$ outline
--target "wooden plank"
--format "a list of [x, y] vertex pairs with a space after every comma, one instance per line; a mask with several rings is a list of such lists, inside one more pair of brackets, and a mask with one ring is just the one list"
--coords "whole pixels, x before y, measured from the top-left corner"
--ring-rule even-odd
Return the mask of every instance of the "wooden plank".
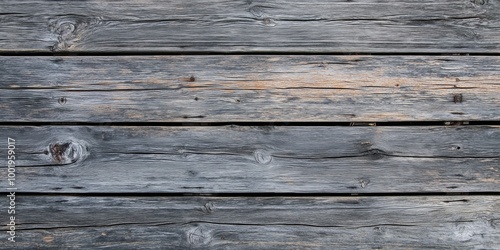
[[[500, 157], [498, 149], [500, 130], [498, 126], [420, 127], [289, 127], [285, 126], [271, 127], [228, 126], [212, 127], [118, 127], [96, 126], [87, 127], [57, 126], [24, 127], [19, 126], [1, 126], [0, 136], [15, 138], [17, 145], [17, 160], [16, 181], [19, 192], [66, 193], [287, 193], [359, 193], [446, 192], [497, 192], [500, 188]], [[7, 179], [7, 171], [0, 171], [0, 178]]]
[[426, 196], [404, 197], [89, 197], [67, 196], [19, 196], [16, 249], [50, 248], [109, 249], [140, 248], [149, 249], [330, 249], [447, 249], [496, 249], [500, 243], [500, 200], [498, 196]]
[[323, 0], [306, 1], [296, 0], [275, 0], [271, 1], [255, 0], [228, 1], [224, 0], [162, 1], [139, 1], [133, 0], [111, 1], [58, 1], [57, 5], [48, 0], [22, 1], [7, 0], [0, 3], [0, 52], [13, 51], [46, 52], [52, 51], [135, 52], [190, 52], [195, 51], [220, 52], [397, 52], [500, 53], [500, 0], [453, 0], [438, 2], [431, 0], [404, 0], [395, 2], [389, 0], [337, 1]]
[[378, 121], [441, 121], [500, 120], [500, 57], [418, 56], [130, 56], [126, 57], [0, 57], [0, 122], [209, 122], [226, 122], [325, 121], [329, 122]]

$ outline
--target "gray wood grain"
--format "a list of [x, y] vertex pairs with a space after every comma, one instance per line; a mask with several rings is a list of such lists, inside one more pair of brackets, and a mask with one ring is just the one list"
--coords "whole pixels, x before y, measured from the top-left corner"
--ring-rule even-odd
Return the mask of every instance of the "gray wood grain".
[[500, 199], [495, 196], [430, 196], [400, 197], [89, 197], [67, 196], [19, 196], [19, 217], [17, 249], [49, 248], [80, 249], [275, 249], [466, 249], [496, 249], [500, 243]]
[[124, 52], [131, 51], [154, 52], [187, 52], [194, 51], [217, 52], [393, 52], [431, 52], [466, 53], [471, 52], [500, 53], [500, 2], [496, 0], [452, 0], [448, 1], [416, 0], [391, 1], [387, 0], [337, 1], [321, 0], [308, 1], [294, 0], [275, 0], [271, 1], [255, 0], [227, 1], [223, 0], [169, 1], [140, 1], [132, 0], [110, 1], [56, 1], [43, 0], [29, 1], [10, 1], [0, 2], [0, 51], [65, 51]]
[[326, 121], [330, 122], [377, 121], [441, 121], [500, 120], [500, 57], [420, 56], [248, 56], [180, 56], [70, 57], [0, 57], [0, 121], [46, 122], [225, 122]]
[[[289, 127], [285, 126], [271, 127], [228, 126], [216, 127], [119, 127], [97, 126], [86, 127], [58, 126], [24, 127], [20, 126], [1, 126], [0, 136], [17, 139], [17, 185], [19, 192], [66, 193], [230, 193], [335, 193], [450, 192], [497, 192], [500, 188], [500, 157], [498, 149], [500, 130], [498, 126], [420, 127]], [[7, 171], [0, 171], [0, 178], [6, 179]]]

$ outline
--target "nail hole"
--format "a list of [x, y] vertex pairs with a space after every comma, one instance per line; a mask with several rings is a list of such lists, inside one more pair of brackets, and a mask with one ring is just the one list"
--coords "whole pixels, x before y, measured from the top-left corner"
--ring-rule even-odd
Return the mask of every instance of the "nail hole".
[[64, 105], [67, 101], [68, 100], [64, 97], [60, 97], [58, 100], [58, 103], [62, 105]]
[[189, 79], [189, 82], [195, 82], [196, 80], [197, 79], [193, 76], [192, 75]]
[[200, 99], [197, 97], [195, 97], [194, 100], [197, 101]]

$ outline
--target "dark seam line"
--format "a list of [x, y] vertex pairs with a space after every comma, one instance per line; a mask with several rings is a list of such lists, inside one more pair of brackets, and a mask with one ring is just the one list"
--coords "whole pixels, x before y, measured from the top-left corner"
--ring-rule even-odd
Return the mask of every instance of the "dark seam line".
[[163, 55], [168, 56], [209, 55], [279, 55], [335, 55], [339, 56], [358, 55], [385, 56], [500, 56], [500, 52], [334, 52], [336, 51], [330, 52], [282, 51], [244, 51], [234, 52], [212, 51], [101, 51], [77, 51], [73, 52], [69, 51], [54, 52], [46, 51], [48, 52], [38, 51], [29, 52], [23, 51], [0, 51], [0, 56], [155, 56], [155, 55], [159, 56]]
[[456, 126], [471, 126], [494, 125], [500, 125], [500, 121], [496, 120], [488, 121], [455, 121], [451, 120], [439, 121], [390, 121], [378, 122], [374, 121], [338, 122], [292, 122], [280, 121], [274, 122], [270, 121], [256, 122], [234, 122], [230, 121], [224, 122], [189, 122], [188, 119], [201, 119], [204, 117], [199, 117], [184, 117], [187, 122], [78, 122], [39, 122], [35, 121], [31, 122], [0, 122], [0, 126], [170, 126], [174, 127], [191, 126], [275, 126], [352, 126], [356, 127], [361, 126], [441, 126], [451, 127]]
[[[74, 193], [66, 192], [55, 193], [33, 192], [22, 192], [16, 191], [16, 196], [68, 196], [91, 197], [182, 197], [189, 196], [212, 197], [362, 197], [385, 196], [403, 197], [408, 196], [460, 196], [458, 195], [467, 196], [500, 196], [500, 192], [407, 192], [363, 193], [320, 193], [316, 192], [306, 193], [267, 192], [247, 193], [180, 193], [182, 192], [166, 193], [155, 192], [147, 193], [115, 193], [111, 192], [107, 193]], [[8, 195], [10, 192], [1, 192], [0, 195]]]

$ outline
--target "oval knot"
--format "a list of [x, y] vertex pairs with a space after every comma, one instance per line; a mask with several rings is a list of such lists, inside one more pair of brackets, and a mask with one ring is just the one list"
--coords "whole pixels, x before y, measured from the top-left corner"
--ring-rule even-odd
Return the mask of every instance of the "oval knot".
[[254, 153], [255, 160], [260, 164], [266, 165], [271, 163], [273, 158], [271, 154], [265, 150], [259, 149], [257, 150], [255, 150]]
[[50, 157], [51, 157], [52, 161], [61, 164], [68, 164], [83, 160], [87, 157], [88, 153], [87, 147], [81, 143], [69, 140], [64, 142], [57, 142], [49, 144], [47, 152], [48, 152]]

